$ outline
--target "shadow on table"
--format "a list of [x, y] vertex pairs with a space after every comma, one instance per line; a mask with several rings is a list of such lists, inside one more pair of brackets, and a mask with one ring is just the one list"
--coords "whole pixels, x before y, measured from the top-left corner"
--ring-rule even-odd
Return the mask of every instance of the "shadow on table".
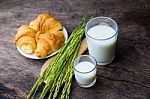
[[14, 89], [7, 88], [4, 84], [0, 83], [0, 99], [9, 99], [10, 98], [9, 95], [17, 94], [16, 93]]
[[140, 27], [145, 28], [146, 32], [145, 30], [146, 35], [150, 37], [150, 35], [148, 35], [148, 34], [150, 30], [150, 15], [149, 10], [150, 12], [150, 7], [148, 6], [142, 6], [137, 9], [134, 9], [130, 11], [126, 12], [125, 12], [123, 16], [125, 16], [124, 19], [124, 21], [131, 21], [137, 24], [138, 26], [139, 24], [139, 28], [136, 29], [139, 29]]
[[[121, 28], [120, 29], [122, 28], [126, 28], [127, 31], [119, 31], [120, 32], [122, 32], [123, 35], [119, 35], [118, 40], [120, 42], [117, 42], [116, 55], [115, 59], [112, 63], [120, 62], [124, 61], [124, 58], [135, 58], [136, 53], [141, 54], [137, 52], [137, 48], [142, 47], [147, 47], [149, 46], [150, 36], [149, 34], [150, 30], [150, 15], [149, 10], [150, 12], [150, 7], [142, 6], [140, 8], [131, 10], [127, 12], [124, 12], [123, 18], [117, 20], [120, 20], [120, 25], [121, 26], [121, 23], [123, 27], [119, 27]], [[129, 26], [131, 22], [132, 26], [132, 27], [129, 27]], [[135, 29], [136, 30], [132, 29], [135, 24]], [[132, 32], [131, 34], [126, 32]], [[138, 60], [140, 58], [136, 58], [138, 62]], [[132, 31], [129, 31], [131, 28]], [[128, 26], [128, 28], [127, 28], [126, 27]], [[125, 33], [127, 34], [124, 34]]]

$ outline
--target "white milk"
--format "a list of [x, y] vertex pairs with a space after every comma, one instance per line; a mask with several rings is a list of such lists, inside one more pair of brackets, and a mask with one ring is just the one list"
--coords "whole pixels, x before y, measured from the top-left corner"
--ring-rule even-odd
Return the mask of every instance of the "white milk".
[[96, 69], [94, 65], [95, 64], [93, 64], [90, 62], [85, 61], [83, 62], [78, 63], [75, 67], [76, 71], [75, 69], [75, 77], [78, 84], [82, 86], [86, 86], [90, 84], [95, 81], [96, 81]]
[[[98, 63], [98, 64], [103, 65], [105, 65], [109, 63], [113, 60], [115, 53], [116, 37], [116, 36], [114, 36], [116, 34], [116, 31], [112, 28], [108, 26], [98, 25], [96, 26], [95, 26], [91, 28], [87, 31], [88, 36], [86, 36], [87, 38], [88, 47], [89, 51], [89, 54], [95, 58]], [[114, 37], [112, 37], [113, 35]], [[110, 38], [111, 37], [113, 38]], [[111, 39], [108, 39], [109, 38]]]

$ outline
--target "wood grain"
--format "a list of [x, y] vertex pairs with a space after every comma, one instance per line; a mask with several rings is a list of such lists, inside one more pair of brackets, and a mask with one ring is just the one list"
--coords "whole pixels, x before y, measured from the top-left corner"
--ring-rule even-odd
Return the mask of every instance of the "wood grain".
[[[74, 79], [71, 88], [71, 93], [70, 98], [73, 99], [150, 99], [150, 0], [0, 0], [0, 57], [0, 99], [24, 99], [27, 94], [35, 82], [39, 75], [40, 70], [46, 59], [42, 60], [33, 60], [26, 58], [20, 54], [17, 50], [15, 46], [12, 42], [12, 40], [18, 28], [22, 24], [27, 24], [39, 14], [45, 12], [46, 12], [52, 15], [62, 22], [67, 29], [69, 33], [76, 27], [80, 20], [82, 16], [86, 15], [89, 16], [95, 14], [95, 16], [105, 16], [110, 17], [117, 21], [119, 28], [119, 34], [117, 43], [116, 54], [115, 60], [110, 64], [106, 66], [98, 66], [97, 70], [98, 79], [95, 86], [89, 89], [85, 89], [78, 87]], [[37, 99], [40, 93], [40, 89], [35, 98]], [[88, 54], [88, 51], [85, 53]]]

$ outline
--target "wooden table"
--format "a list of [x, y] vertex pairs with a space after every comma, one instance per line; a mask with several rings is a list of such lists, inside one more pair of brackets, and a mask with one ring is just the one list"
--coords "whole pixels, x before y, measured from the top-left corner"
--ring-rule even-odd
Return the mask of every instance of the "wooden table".
[[[114, 61], [110, 65], [102, 66], [98, 66], [97, 77], [97, 83], [92, 87], [88, 89], [85, 89], [78, 87], [74, 79], [72, 85], [70, 98], [73, 99], [150, 99], [150, 1], [148, 0], [50, 0], [52, 1], [44, 0], [1, 0], [0, 3], [0, 99], [5, 99], [9, 98], [14, 99], [24, 99], [27, 94], [35, 82], [39, 74], [41, 67], [47, 59], [41, 60], [34, 60], [26, 58], [19, 53], [16, 48], [12, 41], [13, 38], [18, 28], [22, 24], [27, 24], [39, 14], [44, 12], [48, 12], [50, 14], [54, 16], [62, 22], [67, 29], [69, 33], [76, 27], [82, 17], [85, 15], [91, 16], [95, 13], [96, 16], [105, 16], [110, 17], [117, 21], [119, 25], [119, 33], [116, 51], [116, 56]], [[39, 93], [35, 96], [38, 97]]]

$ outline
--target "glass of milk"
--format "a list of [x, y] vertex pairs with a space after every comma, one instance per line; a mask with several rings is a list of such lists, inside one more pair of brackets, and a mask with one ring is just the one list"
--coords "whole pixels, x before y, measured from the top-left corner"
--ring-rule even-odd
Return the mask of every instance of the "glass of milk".
[[106, 65], [112, 62], [115, 56], [115, 49], [116, 43], [118, 32], [118, 26], [116, 22], [112, 19], [107, 17], [98, 17], [94, 18], [87, 22], [85, 29], [85, 33], [87, 41], [88, 46], [89, 54], [95, 58], [97, 62], [97, 64], [102, 65]]
[[93, 86], [96, 82], [96, 62], [95, 58], [89, 55], [82, 55], [78, 57], [77, 57], [74, 62], [74, 68], [75, 78], [77, 83], [80, 87], [87, 88]]

